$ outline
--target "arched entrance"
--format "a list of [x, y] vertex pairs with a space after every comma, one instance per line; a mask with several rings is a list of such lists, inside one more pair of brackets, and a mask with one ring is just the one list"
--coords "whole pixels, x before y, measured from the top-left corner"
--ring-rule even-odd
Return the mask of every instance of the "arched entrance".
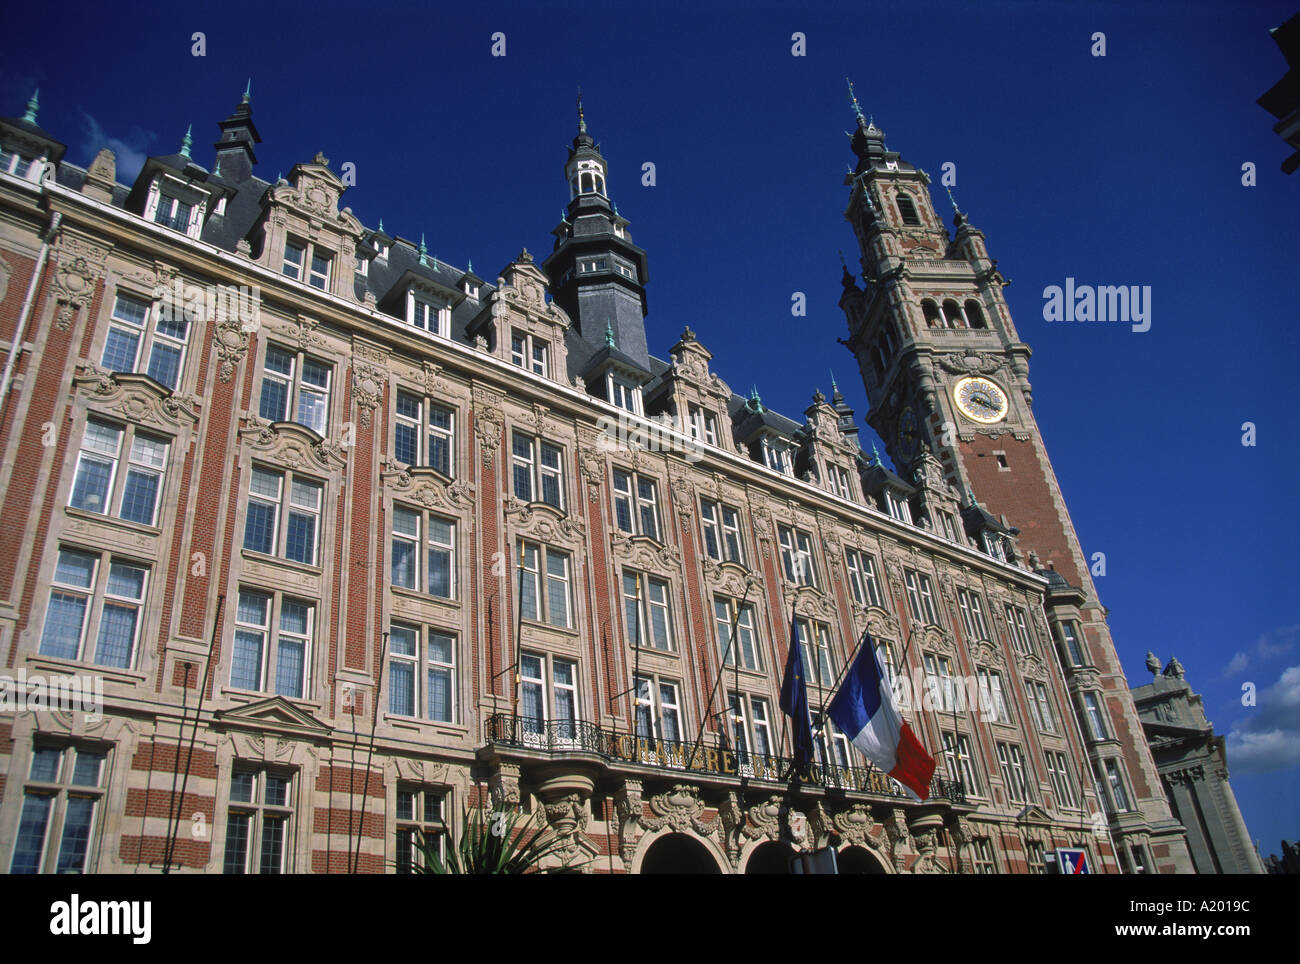
[[745, 866], [744, 874], [790, 874], [789, 862], [794, 853], [789, 845], [775, 841], [768, 841], [753, 849]]
[[640, 869], [641, 874], [721, 874], [721, 868], [705, 846], [689, 835], [680, 833], [670, 833], [654, 841], [645, 853]]
[[857, 846], [850, 846], [841, 851], [836, 855], [839, 874], [887, 874], [886, 870], [878, 858], [865, 848]]

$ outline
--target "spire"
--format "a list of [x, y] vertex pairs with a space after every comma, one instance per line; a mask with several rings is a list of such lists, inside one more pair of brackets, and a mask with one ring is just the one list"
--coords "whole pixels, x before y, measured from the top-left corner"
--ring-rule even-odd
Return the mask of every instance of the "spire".
[[251, 100], [251, 77], [247, 80], [246, 88], [241, 99], [241, 104], [249, 104]]
[[853, 84], [847, 76], [845, 79], [847, 84], [851, 103], [860, 127], [864, 127], [864, 116], [855, 94]]
[[945, 188], [954, 212], [954, 225], [960, 228], [965, 225], [969, 224], [969, 219], [966, 214], [960, 210], [950, 188]]
[[383, 220], [381, 216], [378, 221], [378, 233], [384, 233]]
[[37, 124], [37, 114], [39, 107], [39, 88], [36, 88], [33, 94], [27, 103], [26, 111], [22, 119], [28, 123]]
[[760, 413], [764, 410], [762, 402], [756, 386], [752, 386], [750, 398], [747, 403], [751, 410]]
[[874, 440], [872, 441], [872, 461], [874, 465], [878, 467], [882, 466], [881, 456]]
[[239, 102], [228, 117], [218, 122], [222, 135], [215, 144], [216, 156], [215, 168], [220, 170], [223, 179], [238, 184], [248, 180], [252, 175], [252, 168], [256, 161], [254, 147], [261, 139], [251, 117], [251, 81], [250, 77]]
[[427, 250], [424, 233], [422, 231], [419, 249], [419, 264], [422, 266], [428, 266], [427, 254]]
[[605, 336], [605, 344], [607, 348], [615, 348], [614, 332], [613, 334], [612, 323], [607, 321]]
[[582, 96], [581, 87], [579, 87], [577, 98], [578, 120], [579, 122], [578, 127], [580, 135], [586, 133], [586, 127], [582, 101]]
[[187, 159], [191, 159], [190, 151], [192, 144], [192, 124], [187, 126], [187, 130], [182, 140], [180, 149], [178, 153]]

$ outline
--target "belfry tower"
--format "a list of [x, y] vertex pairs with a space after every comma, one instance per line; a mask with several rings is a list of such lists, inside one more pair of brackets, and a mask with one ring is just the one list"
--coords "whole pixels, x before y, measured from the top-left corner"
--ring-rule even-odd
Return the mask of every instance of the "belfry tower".
[[1194, 872], [1182, 827], [1171, 815], [1082, 549], [1032, 411], [1028, 346], [1020, 339], [1001, 290], [1007, 283], [988, 253], [984, 235], [952, 201], [954, 231], [951, 235], [933, 208], [928, 176], [886, 147], [884, 132], [864, 115], [849, 87], [857, 123], [850, 142], [857, 164], [844, 180], [851, 192], [845, 214], [857, 238], [865, 290], [845, 267], [840, 305], [849, 321], [847, 345], [858, 361], [870, 404], [867, 420], [883, 440], [899, 474], [911, 478], [917, 458], [932, 452], [964, 502], [956, 538], [996, 557], [1035, 569], [1049, 580], [1045, 609], [1060, 663], [1122, 865], [1131, 871]]

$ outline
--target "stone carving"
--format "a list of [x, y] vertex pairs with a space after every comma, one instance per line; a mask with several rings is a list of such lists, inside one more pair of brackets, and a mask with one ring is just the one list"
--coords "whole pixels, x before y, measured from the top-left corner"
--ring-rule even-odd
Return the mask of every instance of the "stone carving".
[[746, 812], [747, 821], [742, 830], [743, 835], [752, 840], [764, 838], [771, 840], [779, 840], [781, 835], [780, 815], [785, 803], [781, 795], [773, 794], [764, 801], [748, 808]]
[[901, 873], [904, 869], [906, 861], [906, 853], [910, 843], [910, 837], [904, 813], [900, 808], [893, 808], [884, 826], [890, 847], [890, 855], [896, 871]]
[[247, 352], [249, 341], [249, 332], [244, 330], [238, 318], [228, 318], [218, 321], [214, 329], [213, 341], [220, 363], [219, 378], [222, 383], [229, 383], [235, 370]]
[[520, 769], [518, 765], [502, 762], [495, 766], [489, 777], [489, 787], [492, 800], [497, 807], [516, 806], [520, 803], [520, 792], [519, 783]]
[[573, 792], [542, 803], [547, 821], [556, 838], [558, 849], [566, 862], [576, 855], [580, 842], [580, 836], [588, 824], [589, 816], [586, 804], [579, 793]]
[[244, 420], [244, 424], [239, 430], [240, 437], [260, 452], [260, 456], [290, 469], [332, 470], [346, 464], [345, 452], [339, 443], [322, 439], [309, 429], [294, 423], [269, 423], [256, 416], [249, 415]]
[[869, 808], [863, 804], [854, 804], [848, 809], [835, 814], [832, 819], [834, 829], [845, 841], [858, 846], [873, 846], [878, 838], [885, 833], [885, 828], [876, 822]]
[[88, 304], [103, 273], [110, 248], [65, 232], [60, 234], [54, 253], [55, 262], [52, 285], [56, 301], [59, 307], [55, 322], [59, 330], [65, 331], [70, 327], [75, 313]]
[[640, 782], [635, 780], [626, 780], [621, 788], [615, 792], [615, 808], [618, 819], [621, 855], [626, 866], [630, 867], [635, 848], [643, 813], [641, 794], [642, 786]]
[[719, 820], [705, 821], [701, 819], [706, 807], [700, 799], [698, 787], [687, 784], [675, 784], [670, 790], [650, 797], [649, 805], [654, 816], [641, 818], [641, 823], [647, 830], [656, 831], [667, 827], [677, 832], [693, 831], [701, 836], [710, 836], [718, 830]]
[[937, 368], [950, 374], [966, 376], [979, 374], [990, 375], [1002, 368], [1003, 362], [997, 356], [986, 352], [980, 353], [972, 352], [967, 354], [951, 353], [937, 356], [934, 360]]
[[503, 415], [501, 409], [479, 404], [477, 398], [473, 411], [476, 436], [479, 442], [484, 466], [492, 468], [495, 453], [500, 444], [503, 430]]
[[353, 395], [358, 407], [360, 424], [368, 427], [371, 423], [372, 414], [381, 402], [390, 376], [383, 353], [359, 344], [354, 346], [354, 354], [352, 362], [352, 385]]
[[96, 402], [96, 408], [116, 414], [130, 421], [166, 427], [197, 424], [199, 401], [191, 396], [178, 396], [160, 389], [151, 379], [141, 375], [129, 373], [111, 373], [92, 365], [85, 373], [74, 377], [74, 383], [82, 393]]

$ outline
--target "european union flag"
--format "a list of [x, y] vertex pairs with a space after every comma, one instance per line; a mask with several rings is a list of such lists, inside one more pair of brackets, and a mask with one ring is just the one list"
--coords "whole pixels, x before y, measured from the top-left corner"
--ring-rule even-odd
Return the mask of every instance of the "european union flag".
[[793, 759], [794, 772], [802, 777], [806, 776], [813, 760], [814, 748], [813, 736], [810, 722], [807, 689], [797, 620], [792, 619], [791, 642], [780, 697], [780, 708], [792, 719]]

